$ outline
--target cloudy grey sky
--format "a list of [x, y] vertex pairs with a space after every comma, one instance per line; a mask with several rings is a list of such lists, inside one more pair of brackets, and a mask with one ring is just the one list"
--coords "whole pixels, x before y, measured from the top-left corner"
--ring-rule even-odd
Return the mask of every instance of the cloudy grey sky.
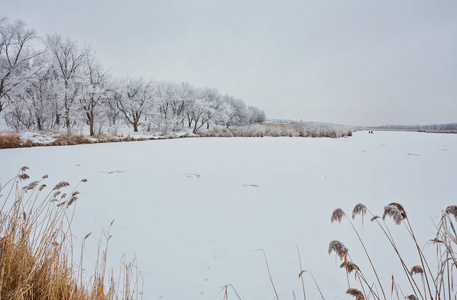
[[196, 86], [210, 86], [264, 109], [269, 118], [286, 118], [298, 120], [330, 122], [351, 125], [420, 124], [457, 122], [457, 1], [385, 0], [374, 1], [358, 0], [333, 1], [319, 0], [290, 1], [286, 0], [151, 0], [147, 1], [91, 0], [1, 0], [0, 15], [22, 20], [41, 35], [57, 33], [78, 41], [80, 45], [91, 45], [97, 52], [99, 60], [116, 75], [140, 76], [158, 80], [187, 81]]

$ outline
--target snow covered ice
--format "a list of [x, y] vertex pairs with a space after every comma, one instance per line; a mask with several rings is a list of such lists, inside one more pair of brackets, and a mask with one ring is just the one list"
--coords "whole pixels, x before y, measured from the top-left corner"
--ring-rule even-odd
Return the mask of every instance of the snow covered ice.
[[[33, 180], [49, 174], [48, 187], [64, 179], [74, 185], [84, 177], [89, 181], [77, 189], [81, 192], [73, 225], [73, 234], [79, 239], [93, 231], [85, 246], [85, 266], [88, 278], [93, 270], [98, 233], [114, 219], [108, 257], [109, 266], [117, 268], [123, 252], [129, 260], [135, 255], [144, 280], [143, 299], [222, 299], [221, 286], [232, 284], [243, 299], [273, 299], [274, 295], [263, 255], [258, 249], [263, 249], [267, 256], [275, 286], [281, 299], [293, 299], [293, 290], [298, 299], [303, 298], [298, 275], [300, 271], [296, 245], [300, 249], [303, 268], [312, 272], [327, 299], [351, 299], [344, 294], [347, 288], [346, 275], [335, 255], [327, 255], [330, 240], [340, 240], [348, 247], [352, 258], [361, 268], [371, 282], [375, 281], [362, 249], [346, 220], [339, 224], [329, 222], [334, 208], [342, 208], [349, 216], [355, 204], [362, 202], [375, 214], [382, 214], [384, 205], [396, 201], [405, 207], [420, 244], [433, 260], [434, 246], [426, 243], [432, 238], [442, 210], [449, 205], [454, 205], [457, 193], [457, 135], [407, 132], [356, 132], [352, 137], [336, 139], [320, 138], [199, 138], [54, 147], [43, 147], [0, 150], [0, 182], [7, 182], [23, 164], [31, 168], [28, 173]], [[378, 228], [366, 218], [362, 228], [360, 217], [355, 222], [377, 268], [386, 291], [390, 292], [392, 272], [397, 282], [405, 280], [393, 250]], [[405, 228], [386, 220], [408, 265], [413, 266], [419, 262], [411, 240], [407, 238]], [[318, 292], [310, 278], [304, 274], [307, 299], [319, 299]]]

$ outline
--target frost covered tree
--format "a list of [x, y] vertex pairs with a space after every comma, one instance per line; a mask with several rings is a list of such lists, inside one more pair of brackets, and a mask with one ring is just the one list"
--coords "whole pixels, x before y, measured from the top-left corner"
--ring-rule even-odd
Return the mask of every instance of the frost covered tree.
[[156, 104], [157, 115], [154, 122], [158, 123], [160, 128], [163, 133], [167, 133], [169, 130], [173, 130], [177, 122], [179, 101], [179, 91], [177, 85], [173, 83], [169, 82], [157, 82], [156, 87], [154, 90], [154, 100]]
[[249, 114], [248, 110], [245, 104], [241, 99], [237, 99], [233, 97], [226, 95], [224, 98], [224, 102], [226, 106], [225, 113], [220, 120], [220, 123], [224, 125], [228, 128], [231, 126], [239, 126], [248, 124]]
[[[11, 106], [15, 107], [14, 111], [18, 112], [17, 106], [22, 107], [31, 120], [30, 125], [31, 126], [38, 130], [48, 130], [53, 128], [55, 115], [55, 101], [56, 97], [54, 89], [56, 82], [54, 75], [51, 68], [49, 68], [49, 58], [45, 55], [41, 55], [34, 60], [33, 64], [41, 66], [41, 69], [32, 76], [20, 91], [20, 93], [14, 93], [14, 100]], [[10, 115], [8, 112], [6, 121], [13, 122], [12, 117], [18, 118], [18, 115]], [[22, 122], [25, 127], [24, 122]]]
[[53, 69], [58, 80], [60, 91], [56, 93], [57, 98], [56, 100], [61, 107], [64, 116], [67, 133], [71, 133], [71, 118], [72, 116], [74, 103], [80, 91], [83, 79], [82, 71], [82, 67], [84, 60], [84, 52], [79, 49], [76, 42], [68, 38], [64, 39], [58, 35], [47, 35], [47, 45], [52, 57]]
[[177, 97], [173, 104], [173, 110], [175, 114], [178, 119], [178, 124], [182, 127], [184, 127], [184, 123], [186, 118], [187, 118], [187, 114], [188, 108], [192, 106], [195, 101], [196, 94], [195, 89], [192, 85], [186, 82], [183, 82], [177, 85], [177, 91], [178, 89]]
[[85, 116], [86, 121], [89, 126], [90, 137], [95, 135], [94, 129], [95, 119], [101, 115], [100, 109], [102, 105], [107, 99], [112, 86], [109, 80], [109, 76], [107, 72], [95, 59], [95, 52], [90, 49], [86, 49], [82, 66], [82, 80], [80, 86], [81, 91], [78, 100]]
[[248, 110], [249, 116], [248, 123], [251, 124], [258, 123], [262, 123], [265, 121], [266, 117], [265, 112], [254, 106], [248, 106]]
[[154, 100], [156, 104], [155, 107], [154, 120], [164, 134], [170, 131], [178, 130], [182, 128], [187, 115], [188, 109], [193, 102], [195, 93], [193, 87], [187, 83], [181, 83], [179, 84], [171, 82], [157, 82], [154, 92]]
[[209, 122], [214, 119], [219, 112], [222, 107], [221, 95], [217, 89], [207, 88], [201, 88], [196, 91], [196, 99], [191, 108], [191, 118], [194, 123], [193, 128], [193, 133], [197, 133], [200, 128], [207, 124], [207, 128], [209, 128]]
[[153, 82], [151, 81], [146, 82], [142, 78], [138, 79], [127, 79], [119, 85], [115, 98], [116, 107], [123, 115], [129, 124], [133, 125], [134, 132], [138, 132], [138, 128], [142, 115], [146, 112], [151, 112], [153, 105]]
[[33, 50], [32, 43], [36, 37], [35, 30], [25, 28], [24, 23], [20, 21], [10, 22], [8, 18], [4, 17], [0, 17], [0, 113], [4, 110], [12, 96], [12, 92], [19, 89], [23, 83], [31, 77], [37, 71], [30, 66], [32, 60], [41, 53]]
[[148, 130], [160, 130], [163, 134], [181, 129], [187, 125], [196, 134], [204, 125], [208, 130], [211, 125], [235, 126], [265, 121], [265, 113], [255, 107], [247, 107], [244, 101], [228, 95], [224, 96], [215, 88], [195, 88], [188, 83], [183, 83], [152, 81], [147, 82], [141, 79], [112, 80], [106, 69], [97, 62], [94, 51], [89, 49], [81, 49], [76, 42], [68, 38], [64, 39], [59, 35], [48, 35], [45, 42], [45, 50], [33, 30], [29, 29], [20, 21], [12, 22], [5, 17], [0, 17], [0, 111], [8, 126], [15, 129], [28, 129], [47, 130], [65, 128], [70, 135], [72, 127], [88, 126], [91, 137], [95, 134], [96, 124], [106, 124], [116, 127], [119, 119], [125, 119], [137, 132], [141, 121], [148, 122]]

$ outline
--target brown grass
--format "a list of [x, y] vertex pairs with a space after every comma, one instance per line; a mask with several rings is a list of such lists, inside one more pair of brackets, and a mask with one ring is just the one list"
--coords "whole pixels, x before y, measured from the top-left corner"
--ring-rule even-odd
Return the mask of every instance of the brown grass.
[[85, 137], [86, 136], [80, 135], [66, 134], [62, 134], [54, 140], [51, 144], [55, 146], [70, 145], [86, 144], [93, 143], [94, 141]]
[[[156, 137], [146, 138], [144, 137], [138, 138], [130, 136], [123, 137], [115, 136], [110, 136], [102, 134], [89, 138], [83, 135], [79, 134], [68, 134], [66, 133], [62, 134], [58, 133], [54, 138], [52, 142], [45, 143], [33, 142], [29, 138], [24, 142], [18, 134], [10, 134], [0, 135], [0, 149], [13, 148], [35, 147], [38, 146], [60, 146], [73, 145], [86, 144], [101, 143], [124, 142], [138, 141], [155, 140], [172, 139], [177, 137], [168, 136], [164, 137]], [[190, 136], [182, 135], [184, 136], [179, 136], [179, 138], [184, 138]]]
[[14, 148], [21, 147], [23, 143], [22, 142], [20, 136], [16, 134], [6, 134], [4, 135], [0, 135], [0, 147], [1, 149], [10, 148]]
[[[34, 181], [19, 189], [21, 182], [29, 177], [25, 173], [27, 168], [23, 168], [14, 178], [0, 188], [2, 204], [0, 218], [0, 299], [48, 299], [52, 300], [69, 299], [133, 299], [138, 298], [138, 274], [134, 263], [124, 264], [122, 292], [118, 292], [119, 288], [113, 277], [105, 279], [106, 269], [106, 255], [107, 247], [103, 250], [99, 249], [99, 258], [94, 275], [91, 282], [87, 283], [82, 282], [82, 268], [76, 268], [74, 260], [73, 237], [71, 231], [71, 224], [79, 194], [74, 190], [70, 192], [68, 203], [62, 196], [58, 198], [60, 190], [68, 188], [68, 183], [62, 182], [57, 185], [50, 191], [46, 192], [46, 186], [41, 182], [48, 177], [44, 175], [41, 180]], [[83, 251], [81, 251], [81, 266], [82, 262]], [[88, 239], [89, 233], [84, 239]]]

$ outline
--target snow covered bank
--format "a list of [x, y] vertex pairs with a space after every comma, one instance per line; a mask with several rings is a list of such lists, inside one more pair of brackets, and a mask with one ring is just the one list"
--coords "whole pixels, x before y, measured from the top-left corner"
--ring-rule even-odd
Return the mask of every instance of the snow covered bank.
[[[365, 272], [371, 275], [362, 249], [348, 224], [330, 224], [332, 210], [341, 207], [348, 215], [356, 203], [363, 202], [373, 213], [382, 214], [384, 205], [399, 201], [405, 208], [422, 246], [432, 238], [442, 209], [455, 203], [457, 170], [457, 135], [393, 132], [377, 132], [373, 135], [357, 131], [352, 137], [337, 139], [271, 138], [218, 138], [184, 139], [60, 147], [43, 147], [0, 150], [0, 182], [5, 182], [23, 165], [29, 166], [31, 178], [49, 174], [49, 186], [62, 180], [74, 183], [85, 177], [90, 181], [81, 188], [73, 234], [81, 239], [89, 232], [97, 232], [114, 220], [108, 265], [115, 266], [124, 251], [129, 258], [136, 254], [144, 280], [144, 299], [222, 299], [221, 286], [232, 283], [243, 299], [273, 299], [274, 295], [262, 253], [254, 250], [263, 249], [267, 255], [273, 279], [281, 299], [293, 299], [292, 289], [300, 299], [301, 283], [298, 278], [299, 268], [296, 245], [300, 247], [303, 267], [313, 273], [327, 299], [350, 299], [345, 293], [347, 287], [345, 272], [327, 251], [330, 240], [340, 240], [348, 247], [352, 257]], [[360, 219], [356, 222], [386, 290], [390, 288], [392, 272], [398, 282], [404, 281], [397, 259], [379, 229], [366, 219], [362, 229]], [[404, 229], [387, 220], [408, 265], [418, 264], [418, 257]], [[86, 240], [87, 267], [92, 267], [90, 254], [96, 252], [96, 238]], [[308, 299], [318, 299], [318, 293], [309, 277], [304, 277]], [[435, 248], [430, 245], [423, 248], [433, 255]]]
[[235, 126], [228, 128], [224, 126], [216, 126], [211, 129], [203, 129], [197, 134], [193, 133], [189, 127], [188, 129], [174, 132], [170, 132], [166, 134], [152, 131], [131, 132], [130, 128], [122, 127], [106, 131], [106, 134], [100, 134], [92, 136], [88, 136], [82, 129], [69, 134], [64, 131], [4, 131], [0, 131], [0, 149], [43, 146], [56, 146], [114, 142], [137, 141], [168, 139], [190, 137], [298, 137], [327, 137], [336, 138], [340, 137], [351, 136], [352, 132], [349, 128], [322, 126], [315, 126], [307, 124], [281, 124], [266, 123], [262, 124], [254, 124], [242, 126]]

